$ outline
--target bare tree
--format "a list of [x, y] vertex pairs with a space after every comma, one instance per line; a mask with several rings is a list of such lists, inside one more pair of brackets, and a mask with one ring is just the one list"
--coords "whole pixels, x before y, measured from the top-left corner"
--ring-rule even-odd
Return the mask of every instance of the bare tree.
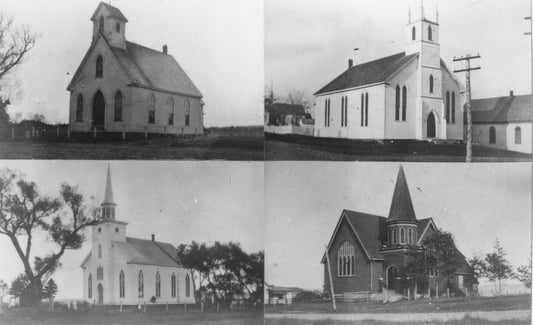
[[[84, 196], [78, 192], [78, 188], [65, 183], [61, 185], [60, 196], [56, 197], [45, 196], [40, 194], [35, 183], [26, 180], [16, 173], [8, 169], [2, 169], [0, 173], [0, 234], [7, 236], [10, 240], [24, 266], [24, 275], [28, 281], [28, 285], [24, 289], [23, 295], [26, 299], [20, 303], [32, 306], [37, 305], [41, 301], [43, 285], [60, 265], [60, 259], [67, 249], [79, 249], [85, 239], [83, 229], [100, 221], [101, 216], [96, 209], [91, 214], [84, 205]], [[45, 233], [50, 241], [56, 246], [55, 251], [43, 257], [34, 256], [33, 267], [31, 261], [34, 235], [38, 232]]]
[[0, 80], [15, 67], [23, 63], [23, 59], [29, 51], [33, 48], [38, 37], [38, 35], [32, 32], [27, 26], [17, 27], [13, 25], [13, 19], [0, 13]]
[[305, 92], [301, 90], [295, 89], [291, 89], [288, 93], [286, 98], [286, 102], [289, 104], [298, 105], [302, 105], [306, 111], [309, 107], [309, 102], [306, 97], [307, 97]]

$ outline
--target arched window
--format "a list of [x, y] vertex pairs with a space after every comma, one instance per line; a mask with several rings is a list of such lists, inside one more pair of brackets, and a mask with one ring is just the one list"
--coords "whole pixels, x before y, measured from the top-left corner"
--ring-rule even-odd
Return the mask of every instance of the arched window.
[[400, 243], [403, 244], [405, 243], [405, 230], [406, 229], [402, 228], [400, 230]]
[[168, 118], [168, 124], [170, 125], [174, 125], [174, 101], [172, 97], [170, 96], [167, 102]]
[[330, 125], [330, 99], [326, 99], [325, 102], [324, 125], [325, 127], [329, 127]]
[[120, 33], [120, 23], [117, 22], [115, 26], [117, 34], [118, 33]]
[[123, 101], [123, 97], [120, 91], [117, 91], [114, 97], [114, 120], [117, 121], [122, 121], [122, 113]]
[[187, 274], [186, 277], [185, 281], [186, 297], [190, 297], [190, 281], [189, 274]]
[[412, 40], [415, 40], [416, 38], [416, 29], [414, 25], [412, 28]]
[[446, 92], [445, 105], [446, 109], [445, 112], [445, 116], [447, 123], [450, 123], [450, 92], [448, 91]]
[[154, 124], [155, 122], [155, 103], [156, 101], [154, 93], [148, 96], [148, 112], [149, 114], [148, 119], [148, 123], [150, 124]]
[[88, 277], [88, 297], [89, 299], [92, 298], [92, 274], [90, 273]]
[[346, 95], [345, 99], [344, 112], [344, 126], [347, 127], [347, 126], [348, 118], [347, 120], [348, 114], [348, 98]]
[[185, 126], [189, 126], [190, 124], [190, 101], [187, 97], [184, 102], [185, 110]]
[[400, 86], [398, 85], [396, 86], [395, 99], [395, 120], [398, 121], [400, 120], [400, 104], [401, 100], [400, 95], [401, 97]]
[[434, 77], [431, 75], [430, 74], [429, 81], [429, 92], [432, 93], [434, 92]]
[[171, 278], [171, 297], [176, 297], [176, 277], [174, 273], [172, 273]]
[[156, 297], [161, 297], [161, 284], [160, 273], [158, 272], [156, 272], [155, 282], [156, 286], [155, 287]]
[[83, 121], [83, 97], [80, 93], [77, 98], [76, 111], [76, 121], [79, 122]]
[[398, 243], [398, 239], [397, 230], [395, 227], [393, 230], [393, 244], [397, 244]]
[[367, 92], [365, 95], [365, 126], [368, 126], [368, 107], [369, 97]]
[[361, 126], [364, 126], [364, 94], [361, 94]]
[[407, 100], [407, 87], [404, 85], [402, 89], [402, 121], [405, 121], [406, 119]]
[[351, 276], [355, 275], [355, 247], [347, 241], [340, 246], [337, 252], [338, 252], [338, 261], [339, 263], [338, 276]]
[[124, 298], [125, 296], [125, 285], [124, 276], [124, 272], [121, 270], [119, 277], [119, 294], [120, 298]]
[[142, 269], [138, 274], [138, 297], [142, 298], [143, 296], [144, 298], [144, 279]]
[[102, 266], [98, 266], [97, 269], [97, 280], [103, 280], [103, 268]]
[[102, 256], [102, 248], [100, 243], [98, 246], [98, 258], [101, 258]]
[[455, 92], [452, 92], [451, 99], [451, 123], [455, 124], [455, 115], [456, 117], [455, 110]]
[[96, 78], [100, 78], [103, 77], [103, 58], [100, 54], [97, 58], [96, 63], [96, 69], [95, 76]]
[[432, 27], [430, 26], [428, 26], [428, 40], [432, 41]]
[[489, 144], [495, 144], [496, 142], [496, 132], [495, 128], [491, 126], [489, 129]]
[[410, 228], [408, 230], [408, 244], [413, 244], [413, 230], [414, 229]]
[[521, 129], [520, 127], [516, 127], [515, 130], [515, 144], [521, 144]]
[[99, 21], [99, 31], [103, 31], [104, 29], [104, 17], [102, 16], [100, 16]]

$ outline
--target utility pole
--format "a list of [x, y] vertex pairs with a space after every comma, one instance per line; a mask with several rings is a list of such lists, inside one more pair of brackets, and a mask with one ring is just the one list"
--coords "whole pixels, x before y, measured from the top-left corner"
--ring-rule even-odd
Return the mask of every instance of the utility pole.
[[466, 162], [470, 163], [472, 159], [472, 129], [471, 96], [471, 88], [470, 71], [482, 69], [478, 66], [478, 67], [471, 68], [470, 64], [470, 60], [480, 58], [479, 54], [473, 56], [469, 54], [466, 54], [465, 57], [455, 58], [453, 60], [454, 62], [461, 61], [466, 61], [466, 68], [453, 71], [455, 72], [453, 73], [466, 72], [466, 77], [467, 99], [466, 107], [467, 115], [467, 133], [466, 156]]
[[[529, 20], [530, 24], [530, 27], [529, 32], [525, 32], [524, 35], [528, 36], [529, 35], [530, 36], [531, 46], [531, 52], [529, 53], [533, 53], [533, 34], [532, 36], [533, 26], [532, 16], [533, 14], [533, 2], [530, 2], [530, 16], [524, 17], [525, 20]], [[532, 104], [533, 102], [533, 58], [532, 56], [531, 77], [531, 84], [532, 90], [531, 88]], [[533, 106], [532, 109], [532, 114], [533, 112]]]
[[334, 289], [332, 281], [331, 266], [329, 256], [328, 248], [326, 245], [325, 250], [326, 260], [328, 269], [329, 281], [330, 285], [330, 289], [332, 300], [333, 310], [336, 311], [336, 303]]

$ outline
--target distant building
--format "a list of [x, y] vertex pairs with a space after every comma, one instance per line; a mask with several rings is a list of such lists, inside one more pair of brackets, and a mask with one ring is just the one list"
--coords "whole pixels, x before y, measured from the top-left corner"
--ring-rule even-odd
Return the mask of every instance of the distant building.
[[[437, 282], [442, 294], [448, 279], [434, 276], [440, 271], [433, 269], [424, 269], [429, 278], [429, 283], [416, 282], [406, 274], [409, 257], [415, 255], [424, 256], [423, 241], [438, 230], [432, 218], [417, 219], [415, 214], [403, 168], [400, 167], [397, 178], [388, 218], [355, 211], [343, 210], [328, 244], [327, 251], [330, 263], [334, 293], [347, 295], [355, 293], [377, 293], [387, 289], [389, 292], [407, 295], [408, 287], [412, 290], [416, 287], [419, 293], [427, 293], [428, 289], [435, 295], [437, 291]], [[464, 256], [457, 250], [455, 250], [460, 263], [454, 276], [449, 281], [454, 284], [455, 293], [461, 293], [472, 292], [476, 281]], [[325, 253], [321, 261], [324, 265], [324, 289], [329, 293], [330, 284], [326, 254]]]
[[83, 269], [83, 299], [89, 303], [110, 305], [125, 304], [134, 305], [148, 303], [154, 298], [156, 303], [182, 304], [195, 302], [193, 280], [190, 274], [181, 264], [177, 257], [177, 250], [172, 244], [156, 241], [154, 235], [148, 240], [126, 236], [126, 223], [116, 219], [116, 204], [113, 198], [110, 170], [108, 168], [104, 200], [101, 205], [103, 220], [92, 227], [91, 250], [79, 266]]
[[532, 100], [531, 95], [523, 95], [515, 96], [511, 90], [509, 96], [478, 99], [472, 99], [472, 142], [483, 146], [514, 151], [526, 153], [532, 153], [532, 118], [531, 114], [532, 108]]
[[411, 13], [405, 30], [406, 42], [405, 51], [389, 56], [354, 66], [351, 59], [348, 64], [348, 69], [342, 73], [315, 93], [315, 136], [322, 137], [361, 139], [416, 139], [421, 140], [430, 139], [463, 140], [463, 85], [440, 57], [440, 36], [438, 14], [435, 21], [427, 20], [422, 6], [419, 18], [411, 19]]
[[303, 106], [298, 104], [274, 103], [269, 105], [265, 105], [265, 121], [266, 125], [285, 126], [289, 125], [293, 125], [297, 126], [300, 125], [302, 120], [306, 118], [307, 115]]
[[270, 285], [265, 283], [265, 296], [264, 303], [273, 305], [280, 304], [292, 304], [293, 300], [300, 292], [304, 291], [303, 289], [294, 287], [283, 287]]
[[127, 20], [119, 9], [101, 1], [91, 18], [93, 25], [93, 35], [91, 44], [67, 88], [70, 93], [69, 125], [72, 132], [87, 132], [94, 129], [115, 132], [139, 132], [177, 134], [203, 134], [203, 96], [173, 56], [169, 55], [167, 45], [163, 46], [162, 51], [153, 50], [126, 40], [125, 32]]

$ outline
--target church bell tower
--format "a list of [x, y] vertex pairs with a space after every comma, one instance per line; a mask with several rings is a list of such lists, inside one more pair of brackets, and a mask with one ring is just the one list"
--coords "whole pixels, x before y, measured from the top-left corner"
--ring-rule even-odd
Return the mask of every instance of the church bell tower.
[[118, 47], [124, 49], [126, 48], [125, 28], [128, 21], [119, 9], [101, 1], [91, 18], [93, 24], [93, 42], [101, 33], [107, 40], [111, 46]]

